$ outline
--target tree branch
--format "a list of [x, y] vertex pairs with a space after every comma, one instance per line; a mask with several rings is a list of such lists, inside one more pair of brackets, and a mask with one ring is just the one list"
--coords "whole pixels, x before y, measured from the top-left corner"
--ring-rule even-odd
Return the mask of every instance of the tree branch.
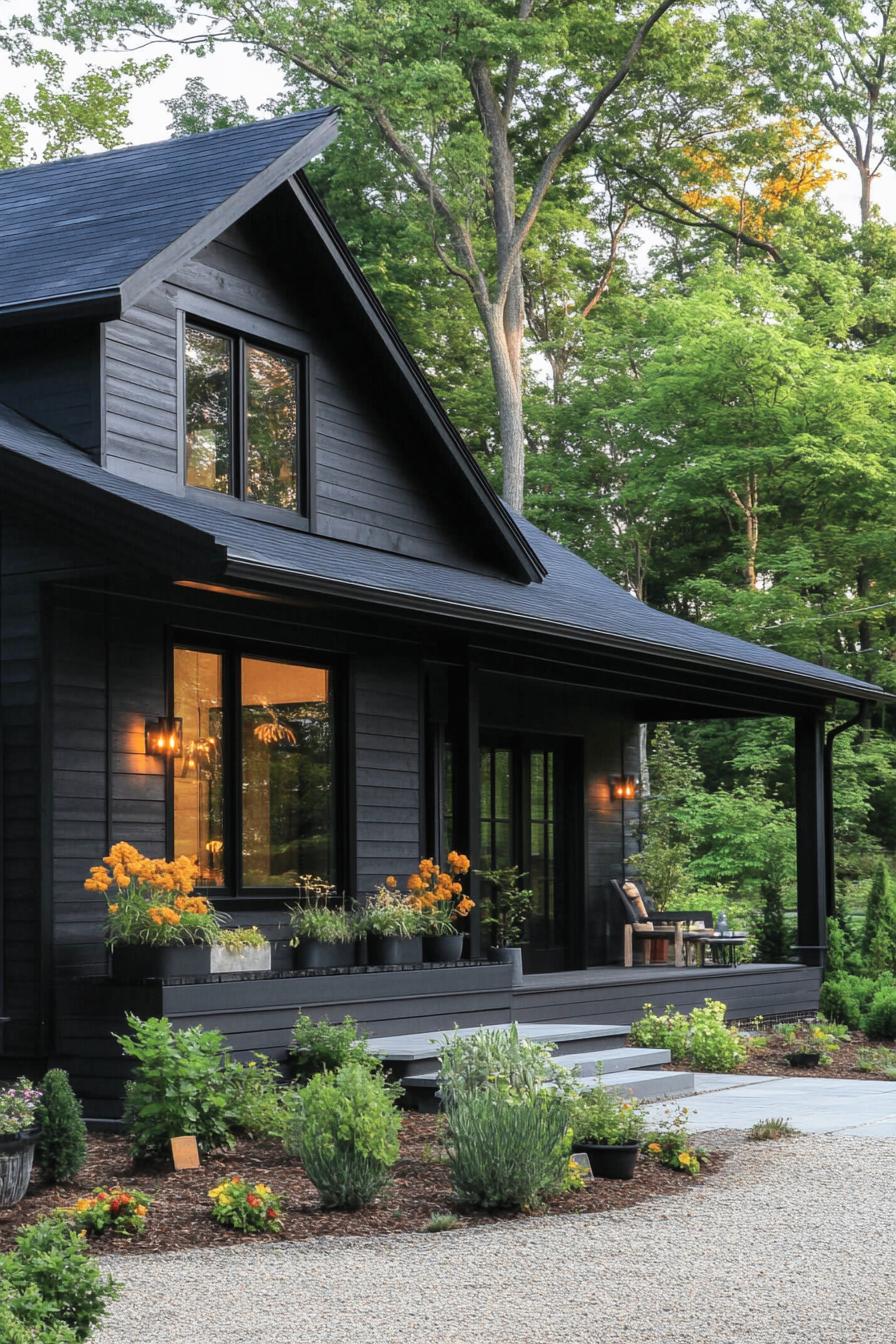
[[777, 262], [781, 262], [781, 255], [773, 244], [755, 237], [715, 219], [673, 195], [659, 184], [641, 178], [645, 185], [656, 190], [678, 210], [686, 212], [692, 218], [683, 218], [668, 211], [659, 206], [632, 195], [631, 200], [648, 214], [655, 214], [677, 224], [693, 227], [698, 225], [718, 231], [747, 246], [755, 248], [764, 252]]

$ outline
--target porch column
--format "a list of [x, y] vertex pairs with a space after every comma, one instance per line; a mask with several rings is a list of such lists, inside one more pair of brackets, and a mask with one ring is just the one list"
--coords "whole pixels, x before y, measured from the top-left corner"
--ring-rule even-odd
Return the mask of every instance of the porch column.
[[478, 667], [469, 662], [458, 678], [459, 699], [455, 715], [456, 773], [455, 795], [457, 812], [457, 845], [471, 860], [469, 891], [477, 906], [469, 916], [470, 956], [475, 959], [481, 955], [482, 935], [479, 880], [473, 876], [472, 870], [478, 867], [481, 859], [480, 842], [480, 817], [479, 684]]
[[824, 720], [822, 715], [806, 714], [795, 718], [795, 782], [797, 869], [797, 948], [804, 965], [823, 965], [826, 946], [826, 927], [828, 874], [824, 784]]

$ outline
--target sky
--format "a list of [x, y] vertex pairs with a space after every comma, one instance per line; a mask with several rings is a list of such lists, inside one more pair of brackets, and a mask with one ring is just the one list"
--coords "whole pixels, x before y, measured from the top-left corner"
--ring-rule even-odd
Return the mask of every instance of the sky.
[[[222, 46], [210, 55], [200, 59], [176, 51], [167, 71], [147, 86], [135, 92], [131, 109], [130, 143], [141, 143], [167, 138], [170, 116], [162, 100], [179, 95], [190, 75], [201, 74], [211, 90], [231, 98], [242, 95], [254, 112], [278, 94], [281, 83], [276, 67], [254, 59], [235, 46]], [[839, 177], [832, 182], [825, 194], [850, 223], [858, 223], [858, 177], [842, 158], [838, 163]], [[896, 172], [885, 166], [874, 194], [875, 201], [888, 221], [896, 224]], [[15, 69], [0, 54], [0, 92], [28, 92], [28, 73]], [[83, 57], [66, 52], [67, 68], [73, 77], [91, 65], [115, 64], [121, 53], [95, 53]], [[0, 0], [0, 14], [35, 12], [36, 0]], [[141, 58], [158, 54], [153, 48], [143, 48]], [[172, 50], [159, 44], [158, 52]]]

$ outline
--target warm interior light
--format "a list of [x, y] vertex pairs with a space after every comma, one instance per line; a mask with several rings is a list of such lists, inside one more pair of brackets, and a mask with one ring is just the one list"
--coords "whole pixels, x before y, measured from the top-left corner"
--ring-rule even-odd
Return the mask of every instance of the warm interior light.
[[611, 781], [611, 796], [616, 800], [626, 801], [636, 799], [638, 791], [638, 784], [635, 776], [631, 775], [613, 777]]
[[145, 744], [146, 754], [168, 758], [180, 757], [182, 750], [182, 719], [163, 716], [153, 720], [147, 719], [145, 723]]

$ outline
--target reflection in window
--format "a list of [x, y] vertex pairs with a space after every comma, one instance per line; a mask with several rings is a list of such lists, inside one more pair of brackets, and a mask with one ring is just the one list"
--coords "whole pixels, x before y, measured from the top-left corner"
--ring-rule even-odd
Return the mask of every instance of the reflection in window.
[[202, 884], [222, 886], [224, 858], [223, 827], [223, 703], [222, 699], [223, 661], [221, 654], [180, 648], [174, 650], [174, 713], [183, 719], [183, 755], [175, 764], [174, 793], [174, 856], [194, 856], [199, 864]]
[[243, 882], [246, 887], [289, 886], [302, 874], [311, 873], [334, 879], [333, 834], [334, 820], [333, 745], [330, 678], [327, 670], [262, 659], [241, 659], [242, 815]]
[[495, 868], [513, 864], [512, 805], [512, 753], [508, 748], [482, 747], [480, 751], [481, 859], [483, 868]]
[[226, 494], [231, 491], [232, 395], [233, 344], [230, 338], [207, 330], [188, 326], [185, 335], [186, 395], [186, 480], [188, 484]]
[[246, 346], [247, 455], [246, 460], [246, 497], [270, 505], [293, 509], [297, 508], [297, 452], [298, 430], [297, 367], [295, 360], [257, 347]]

